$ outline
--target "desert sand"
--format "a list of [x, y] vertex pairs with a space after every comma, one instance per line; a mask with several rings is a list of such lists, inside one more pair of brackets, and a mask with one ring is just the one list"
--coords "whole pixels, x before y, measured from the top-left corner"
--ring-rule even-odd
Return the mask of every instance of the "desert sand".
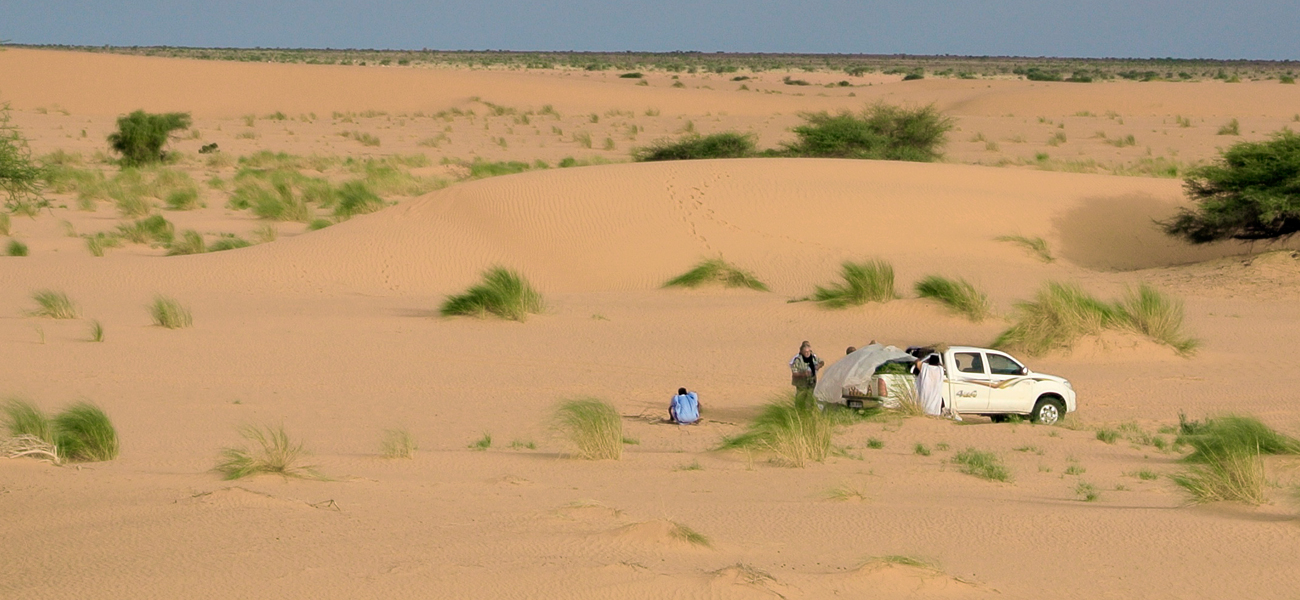
[[[49, 410], [86, 398], [108, 411], [123, 443], [118, 460], [59, 467], [35, 460], [0, 460], [0, 598], [85, 598], [1293, 598], [1300, 587], [1300, 511], [1287, 492], [1300, 481], [1295, 457], [1267, 460], [1271, 503], [1192, 506], [1167, 478], [1140, 479], [1136, 472], [1174, 473], [1179, 455], [1128, 441], [1100, 442], [1091, 428], [1128, 423], [1151, 434], [1186, 415], [1251, 414], [1287, 433], [1300, 433], [1294, 342], [1300, 338], [1300, 258], [1295, 244], [1190, 246], [1166, 237], [1152, 224], [1185, 205], [1180, 179], [1115, 175], [1148, 159], [1194, 165], [1239, 139], [1259, 139], [1291, 122], [1300, 105], [1300, 88], [1273, 83], [1064, 83], [859, 77], [855, 87], [790, 89], [777, 73], [756, 73], [743, 90], [724, 76], [649, 74], [643, 86], [612, 73], [242, 64], [11, 49], [0, 52], [0, 96], [37, 156], [62, 150], [111, 175], [117, 169], [96, 158], [117, 116], [136, 109], [192, 112], [197, 136], [175, 140], [179, 168], [200, 182], [233, 177], [237, 165], [196, 154], [208, 142], [232, 158], [263, 150], [339, 158], [422, 154], [429, 160], [411, 173], [451, 184], [315, 232], [300, 223], [275, 223], [278, 239], [238, 250], [167, 258], [162, 250], [134, 244], [94, 258], [77, 235], [111, 230], [124, 221], [109, 201], [79, 211], [71, 194], [51, 194], [55, 207], [33, 218], [13, 216], [13, 236], [30, 246], [28, 257], [0, 257], [0, 397], [24, 397]], [[790, 385], [785, 363], [805, 339], [828, 361], [872, 339], [902, 346], [940, 341], [986, 345], [1007, 325], [1006, 315], [1048, 281], [1074, 282], [1107, 299], [1145, 281], [1185, 301], [1187, 327], [1203, 344], [1191, 358], [1131, 334], [1085, 339], [1072, 351], [1025, 359], [1033, 369], [1070, 378], [1080, 397], [1070, 428], [906, 418], [840, 428], [837, 455], [799, 470], [715, 447]], [[804, 111], [855, 109], [875, 101], [935, 104], [957, 121], [942, 164], [783, 158], [630, 164], [627, 150], [682, 131], [750, 130], [765, 147], [785, 142]], [[239, 444], [239, 425], [281, 425], [306, 444], [325, 481], [263, 475], [230, 482], [211, 471], [221, 447]], [[518, 269], [546, 295], [547, 310], [523, 323], [437, 316], [437, 306], [496, 263]], [[618, 407], [629, 442], [620, 461], [583, 461], [549, 425], [557, 401], [580, 396], [604, 397]], [[835, 279], [841, 260], [883, 258], [895, 266], [901, 299], [837, 312], [791, 300]], [[964, 277], [989, 293], [1000, 316], [975, 325], [910, 292], [928, 274]], [[772, 292], [661, 289], [662, 282], [713, 255], [753, 271]], [[247, 236], [265, 222], [224, 206], [228, 192], [204, 186], [199, 211], [160, 211], [180, 229]], [[566, 157], [615, 163], [458, 181], [473, 158], [555, 164]], [[960, 474], [948, 460], [968, 446], [998, 453], [1014, 474], [1007, 484]], [[700, 392], [706, 422], [687, 428], [661, 422], [668, 399], [680, 385]], [[191, 307], [194, 327], [171, 331], [152, 325], [144, 305], [161, 292]], [[28, 317], [33, 290], [62, 289], [80, 306], [80, 320]], [[392, 427], [409, 429], [420, 448], [410, 460], [381, 458], [379, 436]], [[1058, 259], [1047, 264], [997, 236], [1042, 236]], [[673, 535], [679, 523], [708, 537], [706, 546]], [[104, 342], [86, 342], [89, 319], [103, 323]], [[338, 134], [352, 130], [377, 135], [377, 147]], [[1075, 492], [1084, 481], [1102, 495], [1087, 503]], [[881, 562], [885, 556], [911, 556], [929, 566]], [[837, 81], [837, 74], [805, 73], [815, 84]], [[1216, 134], [1235, 117], [1242, 136]], [[470, 448], [489, 433], [491, 448]]]

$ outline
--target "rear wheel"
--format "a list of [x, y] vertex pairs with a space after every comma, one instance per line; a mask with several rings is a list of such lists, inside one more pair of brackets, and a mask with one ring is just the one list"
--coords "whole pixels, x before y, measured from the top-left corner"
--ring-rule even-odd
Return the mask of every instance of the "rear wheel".
[[1047, 425], [1053, 425], [1060, 421], [1065, 415], [1065, 405], [1059, 398], [1053, 397], [1043, 397], [1038, 400], [1030, 417], [1032, 422]]

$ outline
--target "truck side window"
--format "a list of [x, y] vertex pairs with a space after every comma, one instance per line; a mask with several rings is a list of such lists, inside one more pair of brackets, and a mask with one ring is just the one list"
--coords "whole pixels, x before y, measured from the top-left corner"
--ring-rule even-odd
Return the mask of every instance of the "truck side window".
[[984, 369], [983, 362], [979, 353], [955, 353], [954, 355], [958, 370], [963, 373], [984, 374]]
[[1012, 359], [1004, 355], [989, 353], [988, 360], [991, 373], [997, 375], [1021, 375], [1023, 367]]

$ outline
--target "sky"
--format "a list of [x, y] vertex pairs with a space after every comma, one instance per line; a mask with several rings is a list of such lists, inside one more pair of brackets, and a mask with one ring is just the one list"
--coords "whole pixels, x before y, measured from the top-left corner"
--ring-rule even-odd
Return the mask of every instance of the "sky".
[[1030, 56], [1300, 60], [1300, 0], [835, 0], [433, 0], [0, 0], [0, 40], [28, 44], [389, 49], [603, 51], [657, 51], [997, 55]]

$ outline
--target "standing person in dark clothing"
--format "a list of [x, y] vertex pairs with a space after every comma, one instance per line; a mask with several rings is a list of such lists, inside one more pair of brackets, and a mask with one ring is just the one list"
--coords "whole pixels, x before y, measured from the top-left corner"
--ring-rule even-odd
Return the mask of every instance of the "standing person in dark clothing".
[[792, 358], [789, 364], [792, 374], [792, 382], [797, 392], [810, 391], [816, 386], [817, 373], [825, 363], [812, 352], [811, 345], [808, 341], [803, 341], [800, 347], [799, 353]]

